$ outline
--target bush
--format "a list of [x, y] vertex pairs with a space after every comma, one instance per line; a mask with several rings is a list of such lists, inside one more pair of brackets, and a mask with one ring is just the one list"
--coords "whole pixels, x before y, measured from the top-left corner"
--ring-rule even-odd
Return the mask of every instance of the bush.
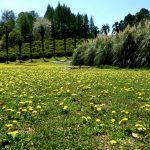
[[6, 57], [0, 56], [0, 63], [2, 63], [6, 62], [7, 58], [6, 60]]
[[18, 56], [18, 60], [24, 60], [22, 61], [28, 60], [31, 58], [27, 55], [23, 54], [20, 56]]
[[150, 67], [150, 30], [149, 32], [150, 24], [150, 20], [149, 22], [145, 22], [144, 25], [140, 26], [132, 27], [132, 28], [128, 26], [124, 31], [112, 36], [100, 36], [95, 40], [90, 40], [86, 43], [86, 47], [84, 43], [81, 46], [77, 48], [73, 55], [73, 62], [72, 60], [73, 65], [80, 65], [101, 66], [108, 65], [115, 66], [123, 68], [126, 67], [130, 68], [141, 67]]

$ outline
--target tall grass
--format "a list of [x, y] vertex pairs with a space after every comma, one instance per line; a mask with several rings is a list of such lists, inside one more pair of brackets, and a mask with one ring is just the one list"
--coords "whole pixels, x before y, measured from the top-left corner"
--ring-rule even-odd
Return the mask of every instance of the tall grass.
[[[88, 42], [84, 43], [77, 49], [76, 50], [73, 56], [73, 65], [88, 65], [93, 66], [108, 65], [117, 66], [122, 68], [126, 67], [130, 68], [145, 67], [150, 67], [150, 30], [149, 32], [150, 25], [150, 21], [147, 21], [143, 22], [138, 24], [140, 25], [132, 27], [128, 26], [127, 27], [124, 31], [119, 33], [119, 34], [108, 36], [99, 36], [97, 39], [93, 40], [89, 40]], [[79, 62], [80, 59], [80, 64]]]

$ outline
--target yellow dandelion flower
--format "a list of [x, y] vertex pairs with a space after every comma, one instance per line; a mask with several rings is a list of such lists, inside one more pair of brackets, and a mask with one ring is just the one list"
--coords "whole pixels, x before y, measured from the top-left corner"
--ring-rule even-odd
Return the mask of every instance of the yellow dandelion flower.
[[104, 107], [105, 105], [106, 104], [101, 104], [100, 107]]
[[13, 124], [6, 124], [6, 127], [10, 128], [8, 127], [13, 127]]
[[15, 120], [11, 121], [14, 123], [17, 123], [17, 121]]
[[126, 123], [128, 120], [128, 118], [123, 118], [120, 122], [119, 120], [119, 124], [124, 123]]
[[14, 137], [18, 134], [20, 133], [16, 130], [17, 131], [8, 132], [8, 135], [12, 135], [10, 136]]
[[5, 109], [6, 107], [7, 106], [3, 106], [2, 109]]
[[110, 142], [112, 145], [117, 144], [117, 141], [115, 140], [111, 140]]
[[121, 113], [128, 114], [129, 114], [129, 112], [125, 110], [122, 110]]
[[97, 124], [98, 123], [102, 121], [100, 119], [96, 119]]
[[77, 94], [73, 93], [72, 96], [77, 96]]
[[27, 112], [27, 109], [22, 109], [23, 112]]
[[63, 109], [63, 110], [67, 110], [68, 108], [68, 106], [64, 106]]
[[101, 111], [101, 108], [99, 107], [98, 106], [97, 111]]
[[86, 117], [88, 121], [89, 120], [92, 118], [89, 116]]
[[37, 109], [41, 109], [41, 105], [40, 107], [38, 104]]
[[114, 123], [115, 121], [115, 119], [111, 119], [111, 122]]
[[18, 110], [17, 114], [21, 114], [20, 110], [19, 112]]
[[31, 112], [35, 114], [38, 112], [35, 110], [33, 111]]
[[62, 106], [64, 103], [62, 102], [58, 105]]
[[117, 112], [114, 110], [113, 109], [112, 114], [115, 114]]

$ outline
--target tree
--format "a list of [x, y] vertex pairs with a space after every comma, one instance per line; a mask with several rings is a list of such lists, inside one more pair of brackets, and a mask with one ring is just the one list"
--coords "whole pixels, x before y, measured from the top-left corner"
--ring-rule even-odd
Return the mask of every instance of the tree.
[[29, 37], [29, 42], [30, 52], [30, 56], [31, 62], [33, 62], [32, 57], [33, 57], [32, 52], [32, 44], [33, 40], [33, 36], [32, 33]]
[[7, 26], [9, 32], [12, 31], [15, 26], [15, 17], [16, 19], [14, 11], [10, 10], [11, 11], [7, 10], [4, 10], [6, 11], [2, 12], [1, 23], [2, 26]]
[[136, 13], [135, 17], [135, 21], [138, 22], [139, 22], [149, 17], [150, 15], [150, 13], [148, 9], [143, 8], [138, 12]]
[[66, 55], [66, 40], [68, 32], [68, 28], [66, 24], [62, 24], [61, 27], [61, 36], [64, 40], [64, 47], [65, 57]]
[[40, 35], [41, 39], [42, 45], [42, 52], [43, 56], [42, 56], [44, 61], [45, 61], [44, 58], [44, 37], [49, 37], [51, 29], [51, 24], [49, 20], [42, 18], [38, 19], [35, 23], [34, 21], [33, 31], [33, 34], [37, 39]]
[[120, 31], [120, 26], [119, 22], [115, 22], [112, 27], [113, 29], [112, 33], [119, 33]]
[[83, 19], [83, 15], [82, 15], [78, 13], [76, 17], [76, 23], [77, 31], [77, 35], [79, 39], [83, 37], [82, 31]]
[[129, 13], [126, 17], [125, 15], [124, 21], [126, 27], [128, 25], [133, 26], [135, 23], [135, 16]]
[[94, 38], [96, 38], [99, 32], [99, 30], [97, 26], [94, 26], [93, 30]]
[[89, 28], [90, 32], [90, 36], [93, 37], [94, 35], [94, 26], [95, 28], [94, 23], [92, 16], [91, 16], [89, 25], [90, 27], [89, 26], [90, 30]]
[[89, 30], [89, 22], [87, 14], [86, 13], [83, 17], [83, 22], [82, 26], [83, 36], [86, 40], [87, 38], [87, 37]]
[[77, 34], [77, 30], [76, 26], [73, 26], [72, 30], [73, 32], [74, 43], [74, 47], [76, 50], [76, 42]]
[[56, 31], [54, 23], [52, 23], [51, 26], [51, 35], [53, 42], [53, 52], [54, 54], [53, 54], [55, 58], [55, 53], [56, 53], [55, 50], [55, 43], [56, 35]]
[[9, 34], [8, 40], [9, 44], [12, 48], [14, 46], [19, 42], [17, 41], [21, 38], [21, 34], [20, 30], [17, 29], [13, 29]]
[[107, 36], [110, 30], [110, 28], [108, 24], [104, 24], [103, 26], [102, 24], [101, 33]]
[[26, 41], [29, 35], [31, 34], [32, 30], [32, 24], [30, 18], [29, 20], [29, 16], [27, 12], [21, 12], [18, 16], [18, 18], [16, 22], [17, 26], [17, 27], [20, 31], [24, 41]]
[[22, 63], [21, 59], [22, 53], [22, 40], [21, 37], [18, 41], [19, 53], [19, 59], [20, 63]]
[[44, 18], [48, 19], [49, 21], [53, 21], [54, 23], [55, 16], [55, 12], [53, 7], [48, 4], [47, 9], [45, 13]]

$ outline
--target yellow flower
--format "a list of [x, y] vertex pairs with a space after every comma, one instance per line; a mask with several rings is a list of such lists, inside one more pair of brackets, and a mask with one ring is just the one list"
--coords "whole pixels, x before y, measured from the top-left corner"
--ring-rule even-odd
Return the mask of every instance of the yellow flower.
[[115, 140], [111, 140], [110, 142], [112, 145], [117, 144], [117, 141]]
[[15, 120], [11, 121], [14, 123], [17, 123], [17, 121]]
[[2, 109], [5, 109], [6, 107], [7, 106], [3, 106]]
[[63, 109], [63, 110], [67, 110], [68, 108], [68, 106], [64, 106]]
[[120, 122], [119, 120], [119, 124], [124, 123], [128, 121], [128, 118], [123, 118]]
[[13, 124], [6, 124], [6, 127], [10, 128], [8, 127], [13, 127]]
[[73, 93], [72, 96], [77, 96], [77, 94]]
[[86, 117], [88, 121], [89, 120], [92, 118], [89, 116]]
[[27, 112], [27, 109], [22, 109], [23, 112]]
[[97, 124], [98, 123], [101, 122], [100, 119], [96, 119]]
[[35, 111], [33, 111], [31, 112], [36, 114], [37, 112], [38, 111], [33, 110]]
[[145, 131], [147, 129], [142, 125], [137, 123], [136, 125], [135, 123], [135, 127], [136, 127], [138, 131]]
[[111, 122], [114, 123], [115, 121], [115, 119], [111, 119]]
[[58, 105], [62, 106], [64, 103], [62, 102]]
[[22, 112], [18, 111], [17, 114], [20, 114]]
[[143, 125], [139, 124], [135, 124], [135, 127], [143, 127]]
[[16, 130], [17, 131], [8, 132], [8, 135], [10, 135], [15, 138], [16, 135], [20, 133]]
[[29, 111], [33, 111], [34, 109], [30, 106], [28, 107]]
[[97, 111], [101, 111], [101, 108], [99, 107], [98, 106]]
[[41, 105], [40, 107], [38, 104], [37, 109], [41, 109]]
[[117, 112], [114, 110], [113, 109], [112, 114], [115, 114]]
[[106, 104], [101, 104], [100, 107], [104, 107], [105, 105]]
[[129, 112], [125, 110], [120, 111], [125, 114], [129, 114]]

